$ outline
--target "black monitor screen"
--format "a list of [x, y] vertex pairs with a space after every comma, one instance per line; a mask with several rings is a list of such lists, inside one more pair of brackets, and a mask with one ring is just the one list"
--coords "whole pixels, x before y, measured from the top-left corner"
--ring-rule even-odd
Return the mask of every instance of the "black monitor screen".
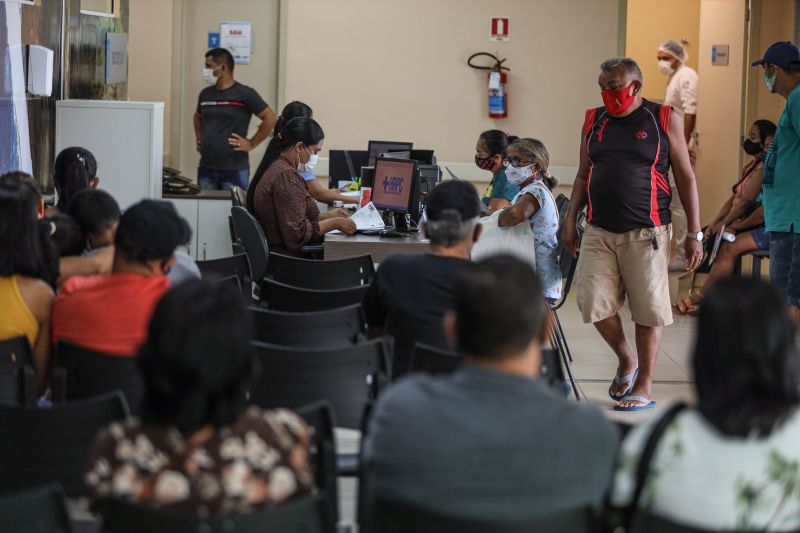
[[375, 163], [375, 158], [380, 156], [380, 154], [392, 152], [403, 151], [410, 152], [413, 147], [413, 143], [407, 142], [381, 141], [376, 141], [370, 140], [368, 144], [368, 152], [369, 158], [368, 162], [369, 166], [373, 166]]
[[402, 160], [378, 158], [375, 165], [375, 175], [371, 199], [377, 208], [390, 210], [394, 212], [407, 212], [412, 190], [414, 185], [414, 178], [416, 171], [416, 162], [409, 160]]

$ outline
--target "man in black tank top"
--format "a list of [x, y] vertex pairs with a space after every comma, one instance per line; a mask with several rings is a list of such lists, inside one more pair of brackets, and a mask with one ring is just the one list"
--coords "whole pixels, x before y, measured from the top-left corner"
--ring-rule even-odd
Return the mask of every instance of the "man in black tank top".
[[[689, 230], [684, 249], [690, 270], [697, 268], [702, 256], [699, 208], [695, 178], [690, 163], [681, 117], [671, 113], [671, 107], [649, 102], [641, 97], [642, 77], [640, 67], [630, 58], [613, 58], [602, 63], [599, 80], [604, 106], [587, 110], [581, 134], [580, 161], [562, 234], [566, 248], [576, 255], [580, 251], [576, 274], [577, 301], [585, 322], [591, 322], [619, 358], [619, 367], [608, 393], [617, 403], [615, 410], [631, 411], [652, 408], [652, 380], [663, 327], [672, 323], [668, 278], [671, 225], [670, 214], [671, 189], [666, 175], [672, 166], [679, 195], [685, 208]], [[619, 312], [626, 298], [635, 324], [637, 351], [633, 350], [624, 333]], [[585, 207], [588, 222], [582, 241], [578, 238], [576, 218]]]

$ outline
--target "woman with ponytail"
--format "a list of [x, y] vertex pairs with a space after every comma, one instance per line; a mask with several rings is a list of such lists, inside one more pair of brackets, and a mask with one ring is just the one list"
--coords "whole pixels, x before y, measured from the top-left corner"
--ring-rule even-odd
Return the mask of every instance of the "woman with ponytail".
[[99, 179], [96, 175], [97, 171], [97, 161], [91, 152], [81, 147], [70, 147], [61, 151], [55, 159], [54, 168], [54, 183], [58, 198], [56, 205], [47, 209], [46, 216], [52, 216], [66, 212], [70, 201], [79, 192], [86, 189], [96, 189], [99, 183]]
[[314, 168], [324, 140], [323, 131], [316, 121], [307, 117], [298, 117], [287, 121], [271, 140], [260, 164], [250, 183], [247, 195], [247, 206], [261, 225], [272, 250], [291, 255], [300, 255], [301, 247], [321, 243], [323, 235], [333, 230], [339, 230], [347, 234], [355, 234], [356, 228], [344, 209], [335, 209], [321, 215], [315, 201], [300, 173]]
[[[307, 170], [299, 173], [303, 178], [308, 186], [310, 194], [319, 202], [330, 205], [336, 201], [340, 201], [344, 204], [350, 204], [359, 202], [358, 197], [346, 196], [335, 189], [328, 189], [318, 180], [317, 180], [312, 167]], [[277, 135], [287, 122], [295, 118], [312, 118], [313, 114], [312, 109], [305, 103], [298, 101], [292, 101], [284, 107], [276, 123], [273, 133], [273, 137]]]

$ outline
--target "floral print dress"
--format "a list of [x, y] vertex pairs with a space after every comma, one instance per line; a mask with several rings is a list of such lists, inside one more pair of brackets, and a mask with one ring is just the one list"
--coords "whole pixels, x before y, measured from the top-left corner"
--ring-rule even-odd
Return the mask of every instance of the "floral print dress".
[[536, 268], [543, 286], [545, 298], [552, 301], [558, 300], [561, 296], [562, 290], [562, 278], [557, 256], [559, 220], [558, 211], [554, 197], [542, 180], [536, 180], [522, 189], [513, 199], [512, 204], [516, 204], [523, 195], [530, 194], [536, 199], [540, 206], [539, 210], [530, 217], [529, 221], [534, 237], [534, 247], [536, 263]]
[[110, 497], [141, 501], [145, 500], [156, 505], [184, 510], [201, 514], [241, 512], [256, 506], [284, 501], [295, 496], [312, 492], [314, 484], [308, 458], [309, 430], [298, 416], [287, 410], [264, 411], [252, 406], [231, 425], [217, 429], [206, 441], [193, 447], [187, 445], [187, 439], [174, 427], [145, 427], [136, 419], [112, 424], [98, 433], [91, 454], [85, 481], [95, 501]]

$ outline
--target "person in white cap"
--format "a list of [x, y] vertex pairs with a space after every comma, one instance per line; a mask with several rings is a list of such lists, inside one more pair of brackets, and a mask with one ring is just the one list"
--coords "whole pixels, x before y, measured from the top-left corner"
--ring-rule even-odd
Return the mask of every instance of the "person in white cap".
[[[660, 45], [657, 55], [659, 71], [670, 77], [664, 100], [664, 105], [671, 105], [676, 113], [683, 118], [685, 136], [689, 151], [690, 161], [693, 167], [696, 160], [696, 144], [695, 131], [697, 107], [697, 94], [699, 78], [697, 72], [686, 64], [688, 53], [682, 44], [674, 40], [668, 40]], [[672, 200], [671, 205], [673, 228], [670, 269], [671, 272], [686, 272], [686, 259], [683, 251], [687, 228], [686, 216], [673, 180], [671, 180], [672, 192]], [[671, 299], [677, 299], [677, 287], [671, 283]], [[677, 279], [671, 280], [676, 283]]]

